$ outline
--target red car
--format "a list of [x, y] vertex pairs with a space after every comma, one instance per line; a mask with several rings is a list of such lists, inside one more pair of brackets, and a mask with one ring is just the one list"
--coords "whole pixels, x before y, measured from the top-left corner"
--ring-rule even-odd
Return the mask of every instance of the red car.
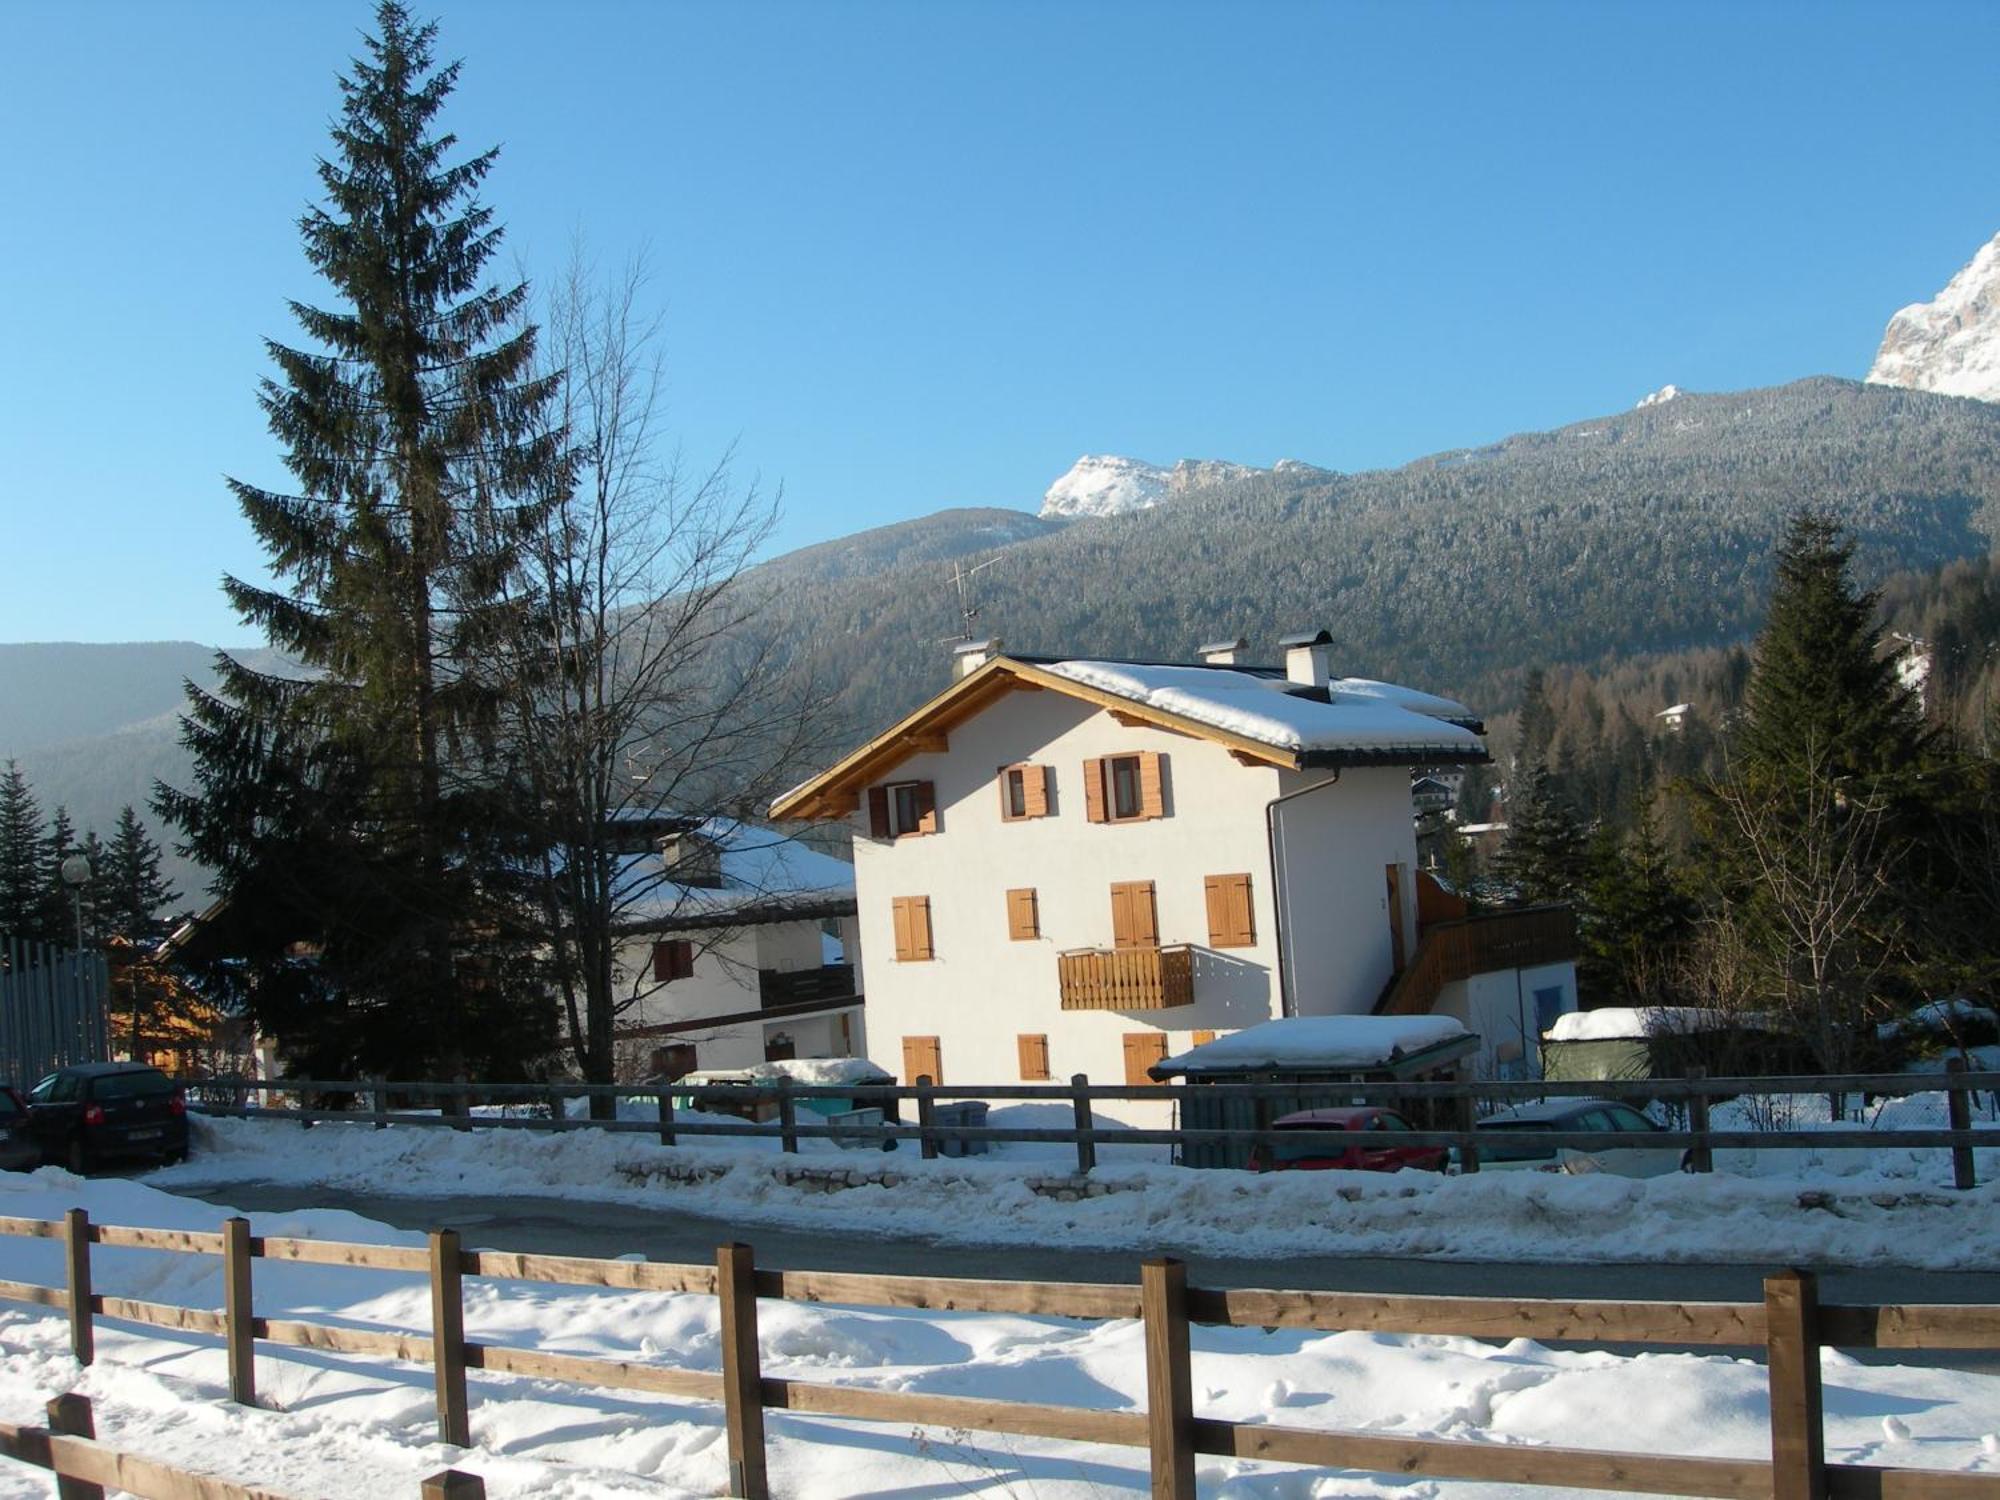
[[1410, 1144], [1398, 1138], [1414, 1129], [1407, 1120], [1392, 1110], [1376, 1106], [1354, 1106], [1293, 1112], [1272, 1122], [1275, 1130], [1345, 1131], [1354, 1135], [1351, 1143], [1321, 1138], [1258, 1144], [1252, 1150], [1249, 1163], [1252, 1170], [1335, 1170], [1396, 1171], [1406, 1168], [1442, 1172], [1449, 1157], [1448, 1147]]

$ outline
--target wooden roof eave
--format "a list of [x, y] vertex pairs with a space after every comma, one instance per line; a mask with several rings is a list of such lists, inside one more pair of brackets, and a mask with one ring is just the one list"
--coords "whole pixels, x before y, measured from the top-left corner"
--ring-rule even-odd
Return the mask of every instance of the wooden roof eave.
[[931, 739], [973, 716], [1012, 690], [1045, 688], [1162, 729], [1218, 743], [1241, 758], [1289, 771], [1301, 768], [1300, 754], [1077, 681], [1035, 665], [1005, 657], [995, 657], [820, 774], [774, 802], [769, 813], [773, 819], [824, 819], [848, 816], [857, 808], [860, 790], [924, 747]]

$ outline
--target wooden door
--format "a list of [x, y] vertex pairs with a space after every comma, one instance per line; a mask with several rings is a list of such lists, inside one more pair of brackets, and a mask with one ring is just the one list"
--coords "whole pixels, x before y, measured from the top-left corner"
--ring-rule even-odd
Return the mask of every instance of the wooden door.
[[1392, 973], [1400, 974], [1406, 966], [1406, 943], [1405, 939], [1402, 865], [1389, 863], [1386, 867], [1387, 901], [1392, 947]]

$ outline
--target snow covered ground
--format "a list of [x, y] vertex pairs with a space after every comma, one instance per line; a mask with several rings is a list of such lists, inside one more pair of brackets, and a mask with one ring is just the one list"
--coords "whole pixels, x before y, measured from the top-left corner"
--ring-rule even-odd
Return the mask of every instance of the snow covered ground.
[[[288, 1349], [260, 1349], [258, 1410], [228, 1405], [222, 1352], [214, 1339], [100, 1325], [97, 1363], [81, 1372], [69, 1356], [62, 1317], [0, 1304], [0, 1421], [35, 1422], [49, 1396], [74, 1387], [94, 1400], [101, 1437], [164, 1461], [265, 1485], [293, 1497], [414, 1496], [418, 1479], [449, 1464], [485, 1476], [492, 1496], [573, 1500], [720, 1494], [726, 1476], [720, 1409], [702, 1403], [472, 1372], [472, 1449], [438, 1446], [428, 1369]], [[1758, 1364], [1729, 1357], [1558, 1352], [1530, 1342], [1198, 1328], [1193, 1332], [1197, 1411], [1234, 1420], [1497, 1443], [1619, 1447], [1633, 1451], [1752, 1457], [1768, 1452], [1766, 1380]], [[1143, 1349], [1137, 1324], [762, 1303], [761, 1351], [767, 1374], [895, 1389], [1137, 1410], [1143, 1405]], [[781, 1496], [1076, 1496], [1146, 1492], [1142, 1450], [769, 1414], [773, 1491]], [[1893, 1465], [2000, 1471], [2000, 1377], [1862, 1364], [1830, 1352], [1825, 1361], [1828, 1457]], [[465, 1327], [480, 1340], [713, 1371], [719, 1367], [715, 1303], [704, 1297], [468, 1281]], [[259, 1314], [428, 1331], [427, 1290], [416, 1276], [258, 1261], [256, 1293]], [[0, 1215], [49, 1218], [80, 1204], [100, 1222], [211, 1229], [224, 1211], [134, 1182], [79, 1180], [47, 1168], [31, 1176], [0, 1174]], [[1201, 1460], [1202, 1492], [1231, 1500], [1315, 1500], [1326, 1496], [1478, 1497], [1553, 1492], [1315, 1472], [1228, 1460]], [[215, 1259], [99, 1247], [92, 1259], [100, 1291], [215, 1308], [222, 1298]], [[408, 1244], [417, 1238], [341, 1212], [254, 1215], [255, 1233]], [[55, 1283], [60, 1277], [57, 1243], [0, 1238], [0, 1277]], [[49, 1495], [47, 1476], [0, 1461], [0, 1500]], [[572, 1153], [583, 1135], [550, 1144]], [[345, 1155], [366, 1137], [339, 1138]]]
[[[1017, 1147], [988, 1158], [923, 1162], [914, 1150], [846, 1152], [810, 1139], [799, 1157], [780, 1155], [775, 1137], [666, 1147], [643, 1135], [320, 1125], [309, 1131], [279, 1121], [197, 1120], [193, 1158], [147, 1179], [161, 1186], [263, 1181], [446, 1198], [456, 1194], [580, 1197], [674, 1208], [742, 1224], [992, 1245], [1029, 1244], [1273, 1258], [1340, 1253], [1522, 1261], [1792, 1262], [1828, 1265], [2000, 1270], [2000, 1140], [1976, 1153], [1981, 1187], [1953, 1191], [1944, 1150], [1718, 1152], [1718, 1173], [1646, 1179], [1497, 1171], [1462, 1177], [1412, 1173], [1251, 1173], [1187, 1170], [1162, 1163], [1152, 1148], [1107, 1148], [1086, 1191], [1070, 1174], [1067, 1148]], [[1800, 1100], [1787, 1108], [1796, 1127], [1824, 1121], [1825, 1101]], [[1885, 1105], [1872, 1119], [1928, 1110], [1920, 1100]], [[1741, 1102], [1716, 1111], [1716, 1128], [1729, 1128]]]

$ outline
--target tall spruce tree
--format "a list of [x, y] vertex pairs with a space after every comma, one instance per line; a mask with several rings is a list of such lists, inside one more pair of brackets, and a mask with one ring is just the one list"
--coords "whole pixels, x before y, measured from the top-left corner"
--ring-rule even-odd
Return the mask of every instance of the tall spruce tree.
[[498, 151], [453, 160], [457, 140], [437, 126], [459, 68], [433, 62], [434, 25], [415, 23], [399, 0], [382, 0], [365, 54], [339, 82], [343, 101], [319, 175], [325, 198], [300, 220], [304, 253], [336, 297], [332, 307], [291, 306], [311, 348], [268, 343], [278, 374], [261, 382], [261, 403], [297, 487], [293, 494], [230, 483], [283, 588], [224, 580], [236, 610], [311, 674], [282, 680], [221, 657], [219, 693], [191, 691], [184, 738], [196, 761], [193, 792], [159, 791], [155, 805], [184, 832], [183, 850], [213, 867], [243, 926], [276, 955], [303, 938], [320, 954], [311, 984], [275, 983], [268, 993], [308, 997], [265, 1020], [318, 1066], [430, 1068], [442, 1075], [513, 1070], [548, 1044], [553, 1019], [528, 989], [511, 982], [506, 774], [491, 739], [499, 692], [472, 667], [497, 638], [522, 535], [539, 519], [567, 456], [547, 414], [559, 377], [534, 374], [535, 332], [520, 319], [527, 288], [484, 280], [503, 233], [477, 195]]
[[1519, 773], [1509, 798], [1507, 836], [1493, 863], [1494, 877], [1512, 888], [1517, 900], [1534, 904], [1576, 899], [1586, 881], [1588, 832], [1546, 765], [1536, 764]]
[[0, 776], [0, 937], [26, 941], [43, 941], [54, 935], [45, 930], [46, 918], [44, 840], [40, 811], [25, 775], [15, 761], [9, 760]]
[[162, 852], [130, 805], [122, 809], [111, 842], [101, 849], [93, 866], [96, 890], [93, 914], [108, 936], [116, 934], [148, 950], [166, 935], [165, 911], [180, 896], [161, 872]]
[[85, 941], [82, 919], [82, 905], [86, 892], [80, 888], [73, 890], [64, 877], [63, 866], [70, 856], [81, 851], [75, 828], [66, 807], [58, 805], [41, 842], [41, 904], [40, 929], [52, 940], [67, 946], [78, 946]]

